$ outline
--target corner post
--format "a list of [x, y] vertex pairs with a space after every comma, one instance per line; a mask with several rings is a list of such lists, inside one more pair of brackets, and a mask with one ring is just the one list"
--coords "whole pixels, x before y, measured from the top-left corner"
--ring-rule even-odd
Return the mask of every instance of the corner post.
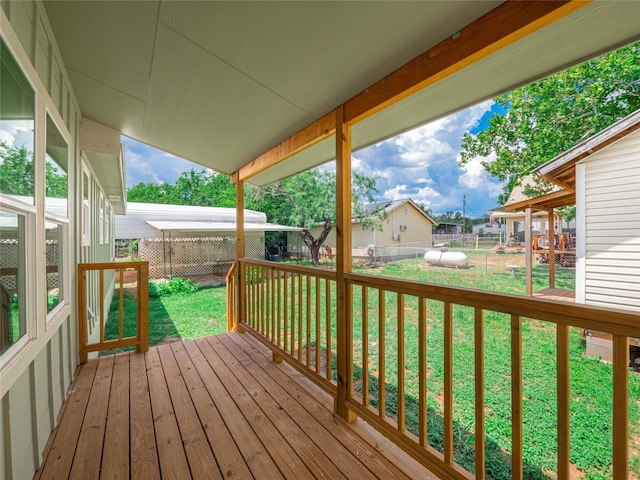
[[525, 210], [525, 225], [526, 265], [526, 296], [532, 297], [533, 293], [532, 278], [533, 261], [532, 228], [533, 228], [532, 221], [532, 206], [527, 206]]
[[237, 298], [237, 316], [235, 320], [234, 330], [238, 330], [242, 332], [242, 329], [238, 329], [238, 324], [246, 319], [245, 312], [246, 307], [245, 302], [245, 289], [244, 266], [240, 263], [240, 259], [244, 258], [245, 254], [244, 208], [244, 181], [239, 179], [236, 181], [236, 229], [237, 235], [236, 258], [238, 263]]
[[344, 106], [340, 106], [336, 111], [336, 245], [337, 249], [336, 266], [337, 312], [337, 394], [334, 409], [335, 413], [348, 422], [354, 421], [356, 416], [347, 406], [346, 402], [352, 391], [352, 349], [353, 345], [352, 336], [352, 310], [350, 288], [345, 279], [345, 274], [352, 270], [351, 206], [351, 126], [344, 123]]
[[555, 288], [555, 219], [553, 207], [547, 210], [548, 216], [548, 228], [549, 250], [549, 264], [549, 288]]

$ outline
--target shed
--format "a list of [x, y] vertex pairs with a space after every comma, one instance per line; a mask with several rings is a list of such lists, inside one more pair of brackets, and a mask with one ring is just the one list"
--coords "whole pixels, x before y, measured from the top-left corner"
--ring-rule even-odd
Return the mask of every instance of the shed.
[[[115, 232], [114, 236], [117, 245], [122, 241], [138, 240], [138, 256], [149, 262], [150, 276], [156, 278], [179, 275], [225, 274], [236, 257], [236, 208], [230, 208], [156, 204], [128, 202], [126, 215], [115, 217]], [[270, 231], [286, 232], [301, 230], [299, 228], [267, 223], [265, 213], [245, 210], [245, 227], [246, 257], [260, 259], [265, 258], [265, 232]]]

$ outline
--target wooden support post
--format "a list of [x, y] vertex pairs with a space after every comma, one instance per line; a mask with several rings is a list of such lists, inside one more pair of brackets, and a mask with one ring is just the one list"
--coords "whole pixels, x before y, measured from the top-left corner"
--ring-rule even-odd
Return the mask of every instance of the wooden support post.
[[349, 288], [345, 280], [345, 273], [349, 273], [352, 267], [351, 224], [351, 126], [344, 123], [344, 107], [340, 106], [336, 111], [336, 245], [337, 249], [336, 266], [337, 316], [337, 394], [334, 409], [335, 413], [349, 422], [355, 420], [355, 414], [347, 408], [346, 402], [351, 393], [352, 383], [352, 320], [349, 315], [351, 298], [349, 294]]
[[555, 288], [555, 236], [554, 213], [553, 208], [548, 209], [548, 229], [549, 251], [549, 288]]
[[236, 309], [237, 315], [234, 327], [234, 330], [244, 334], [244, 329], [238, 329], [238, 323], [246, 321], [246, 300], [245, 289], [246, 285], [245, 278], [245, 270], [243, 265], [240, 261], [245, 255], [244, 215], [244, 181], [240, 180], [236, 182], [236, 229], [237, 235], [236, 258], [238, 262], [237, 293], [238, 291]]
[[526, 256], [526, 295], [531, 297], [533, 293], [532, 288], [532, 279], [533, 261], [532, 257], [533, 253], [532, 244], [532, 210], [531, 206], [527, 206], [525, 210], [525, 234]]

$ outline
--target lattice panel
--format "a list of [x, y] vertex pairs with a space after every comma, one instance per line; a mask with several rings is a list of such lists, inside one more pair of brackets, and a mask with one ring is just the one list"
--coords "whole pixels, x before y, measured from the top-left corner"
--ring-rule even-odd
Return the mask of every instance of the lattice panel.
[[[11, 239], [0, 241], [0, 269], [14, 269], [17, 271], [19, 264], [20, 246], [18, 240]], [[53, 266], [59, 265], [58, 254], [58, 240], [46, 240], [46, 266]], [[9, 294], [17, 291], [17, 275], [13, 273], [0, 276], [0, 282], [3, 287]], [[49, 291], [58, 287], [58, 273], [47, 273], [47, 287]]]
[[[204, 237], [200, 238], [147, 239], [139, 240], [139, 254], [143, 260], [149, 262], [149, 276], [153, 278], [163, 278], [170, 275], [177, 276], [214, 274], [224, 276], [236, 258], [236, 237]], [[247, 236], [245, 243], [246, 255], [250, 258], [264, 258], [264, 238], [256, 236]]]

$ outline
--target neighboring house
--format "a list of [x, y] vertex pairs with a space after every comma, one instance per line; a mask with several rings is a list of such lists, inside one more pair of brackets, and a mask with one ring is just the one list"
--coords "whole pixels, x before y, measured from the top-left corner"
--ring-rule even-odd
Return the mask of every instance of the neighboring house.
[[[236, 257], [236, 208], [228, 208], [138, 203], [128, 202], [126, 215], [116, 217], [114, 239], [119, 240], [139, 240], [138, 253], [142, 260], [149, 262], [149, 275], [154, 278], [179, 275], [225, 274]], [[266, 223], [266, 214], [244, 209], [245, 227], [246, 257], [260, 259], [265, 258], [265, 231], [286, 232], [300, 231], [298, 228]]]
[[[640, 312], [640, 109], [629, 116], [556, 157], [535, 170], [541, 177], [575, 192], [577, 229], [576, 234], [576, 302], [592, 305]], [[596, 335], [586, 337], [588, 352], [610, 360], [611, 354], [611, 340]]]
[[[370, 248], [377, 249], [376, 256], [395, 256], [399, 253], [393, 250], [402, 245], [409, 246], [414, 245], [424, 253], [424, 249], [432, 246], [432, 228], [435, 223], [417, 204], [410, 199], [405, 199], [364, 205], [365, 212], [381, 219], [380, 230], [373, 228], [364, 229], [359, 219], [352, 217], [352, 244], [354, 256], [371, 256], [368, 252]], [[334, 227], [323, 244], [335, 247], [336, 243], [336, 236]], [[317, 226], [312, 231], [315, 239], [321, 231], [322, 226]]]

